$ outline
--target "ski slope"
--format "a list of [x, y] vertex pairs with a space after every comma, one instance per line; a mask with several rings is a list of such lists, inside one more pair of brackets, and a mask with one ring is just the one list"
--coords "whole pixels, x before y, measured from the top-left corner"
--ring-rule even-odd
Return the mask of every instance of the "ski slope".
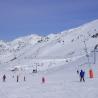
[[[30, 35], [31, 36], [21, 37], [13, 41], [9, 42], [0, 41], [0, 98], [98, 98], [98, 53], [96, 52], [94, 56], [94, 49], [98, 44], [98, 20], [95, 20], [91, 22], [83, 25], [79, 27], [56, 34], [51, 34], [47, 36]], [[77, 70], [81, 71], [81, 69], [85, 70], [85, 82], [80, 82], [80, 79], [78, 73], [77, 75]], [[89, 69], [92, 69], [94, 72], [94, 78], [92, 79], [89, 78]], [[2, 80], [2, 76], [5, 74], [7, 78], [5, 83]], [[16, 79], [17, 74], [19, 77], [19, 81], [17, 84]], [[42, 77], [45, 77], [45, 83], [42, 83]], [[38, 73], [32, 73], [32, 71], [37, 69]], [[26, 77], [26, 81], [23, 81], [24, 76]], [[88, 61], [87, 55], [89, 55], [89, 59]], [[95, 55], [96, 57], [96, 63], [95, 60]], [[98, 47], [97, 46], [97, 52], [98, 51]]]
[[[54, 68], [53, 68], [50, 70], [41, 71], [37, 73], [33, 73], [29, 71], [21, 71], [11, 72], [7, 70], [9, 69], [5, 69], [1, 71], [0, 72], [1, 76], [4, 74], [6, 74], [7, 78], [5, 84], [3, 81], [2, 83], [2, 78], [0, 78], [0, 98], [97, 98], [98, 96], [98, 63], [94, 64], [96, 65], [91, 65], [91, 67], [94, 71], [94, 78], [92, 79], [89, 78], [88, 73], [89, 68], [87, 64], [85, 70], [86, 73], [85, 78], [85, 82], [80, 82], [79, 79], [79, 75], [76, 73], [77, 67], [78, 62], [76, 60], [75, 62], [67, 64]], [[16, 79], [16, 75], [19, 75], [19, 81], [17, 84]], [[42, 83], [42, 77], [45, 77], [45, 83]], [[26, 81], [24, 83], [23, 79], [24, 75], [26, 77]], [[79, 71], [81, 68], [81, 67], [78, 68], [80, 68]], [[14, 79], [13, 77], [14, 74]]]

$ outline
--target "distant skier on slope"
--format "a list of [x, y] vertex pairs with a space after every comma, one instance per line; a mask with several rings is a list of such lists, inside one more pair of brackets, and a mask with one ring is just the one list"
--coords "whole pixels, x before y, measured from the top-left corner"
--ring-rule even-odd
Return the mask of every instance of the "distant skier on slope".
[[80, 83], [81, 81], [85, 82], [84, 75], [85, 75], [85, 71], [81, 70], [80, 73]]
[[79, 74], [79, 70], [77, 70], [77, 74]]
[[42, 77], [42, 83], [45, 83], [45, 77]]
[[26, 77], [24, 75], [24, 81], [26, 81]]
[[19, 80], [19, 76], [17, 74], [17, 83]]
[[6, 75], [4, 73], [3, 77], [3, 81], [4, 83], [6, 79]]

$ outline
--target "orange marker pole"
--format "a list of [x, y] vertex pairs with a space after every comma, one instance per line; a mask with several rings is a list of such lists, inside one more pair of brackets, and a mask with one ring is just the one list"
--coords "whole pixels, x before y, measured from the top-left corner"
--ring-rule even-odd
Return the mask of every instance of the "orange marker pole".
[[89, 76], [90, 78], [94, 78], [94, 74], [92, 69], [90, 69], [89, 72]]

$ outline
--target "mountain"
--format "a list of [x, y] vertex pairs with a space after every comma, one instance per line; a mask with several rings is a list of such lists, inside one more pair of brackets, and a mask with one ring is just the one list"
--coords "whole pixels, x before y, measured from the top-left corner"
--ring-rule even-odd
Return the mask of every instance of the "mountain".
[[[98, 20], [96, 20], [73, 29], [64, 31], [57, 34], [52, 34], [45, 36], [41, 36], [35, 35], [35, 34], [23, 37], [18, 38], [10, 42], [8, 42], [0, 41], [0, 94], [0, 98], [98, 98], [98, 59]], [[80, 77], [78, 73], [77, 75], [77, 69], [80, 73], [81, 68], [85, 73], [85, 82], [80, 82]], [[89, 78], [89, 74], [88, 73], [91, 68], [94, 76], [94, 78]], [[1, 81], [4, 75], [6, 75], [5, 82]], [[44, 78], [45, 82], [43, 84], [42, 80]], [[17, 75], [19, 80], [17, 83]], [[25, 80], [24, 82], [24, 78], [25, 76]]]
[[[57, 34], [52, 34], [45, 36], [40, 36], [33, 34], [29, 36], [21, 37], [10, 42], [8, 42], [0, 41], [0, 63], [4, 65], [17, 66], [31, 66], [35, 64], [39, 65], [39, 63], [41, 63], [40, 65], [43, 66], [43, 64], [47, 64], [47, 66], [48, 66], [52, 65], [49, 63], [53, 63], [51, 64], [62, 62], [64, 63], [64, 59], [66, 62], [70, 62], [76, 60], [74, 59], [79, 59], [83, 57], [91, 54], [95, 47], [98, 43], [98, 20], [95, 20], [91, 22], [83, 25], [77, 28], [75, 28], [61, 32]], [[48, 63], [48, 64], [46, 63], [47, 61]], [[63, 63], [59, 63], [61, 64]]]

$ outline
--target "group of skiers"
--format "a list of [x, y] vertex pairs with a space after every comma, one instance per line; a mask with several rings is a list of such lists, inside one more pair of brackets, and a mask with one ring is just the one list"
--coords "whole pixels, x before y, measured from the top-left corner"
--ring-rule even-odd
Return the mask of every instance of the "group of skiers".
[[81, 69], [80, 73], [78, 69], [77, 72], [78, 75], [79, 73], [80, 81], [81, 83], [82, 81], [85, 82], [84, 75], [85, 77], [85, 71], [84, 71]]
[[[81, 68], [81, 71], [77, 70], [77, 74], [78, 74], [80, 78], [80, 82], [83, 82], [81, 81], [85, 82], [84, 75], [85, 77], [85, 70], [84, 72]], [[4, 83], [6, 80], [6, 75], [4, 74], [2, 78]], [[19, 82], [19, 75], [16, 76], [16, 81]], [[45, 83], [45, 77], [42, 77], [42, 83]], [[26, 81], [26, 77], [24, 75], [23, 80], [24, 81]], [[14, 76], [13, 77], [14, 79]]]
[[[4, 74], [2, 78], [4, 83], [6, 80], [6, 75]], [[19, 82], [19, 75], [16, 76], [16, 81]], [[24, 75], [23, 80], [26, 81], [26, 77]], [[14, 76], [13, 77], [14, 79]]]
[[[85, 82], [84, 75], [85, 77], [85, 71], [81, 70], [80, 73], [78, 69], [77, 72], [78, 75], [79, 73], [80, 81], [81, 83], [82, 81]], [[4, 83], [6, 80], [6, 75], [4, 74], [2, 78]], [[19, 82], [19, 75], [16, 76], [16, 81]], [[45, 83], [45, 77], [42, 77], [42, 83]], [[24, 75], [23, 80], [24, 81], [26, 81], [26, 77]], [[14, 76], [13, 77], [14, 79]]]
[[[2, 78], [4, 83], [6, 80], [6, 75], [4, 74]], [[16, 78], [16, 82], [19, 82], [19, 75], [17, 75]], [[42, 77], [42, 83], [45, 83], [45, 77]], [[23, 80], [24, 81], [26, 81], [26, 77], [24, 75]], [[14, 79], [14, 76], [13, 77]]]

